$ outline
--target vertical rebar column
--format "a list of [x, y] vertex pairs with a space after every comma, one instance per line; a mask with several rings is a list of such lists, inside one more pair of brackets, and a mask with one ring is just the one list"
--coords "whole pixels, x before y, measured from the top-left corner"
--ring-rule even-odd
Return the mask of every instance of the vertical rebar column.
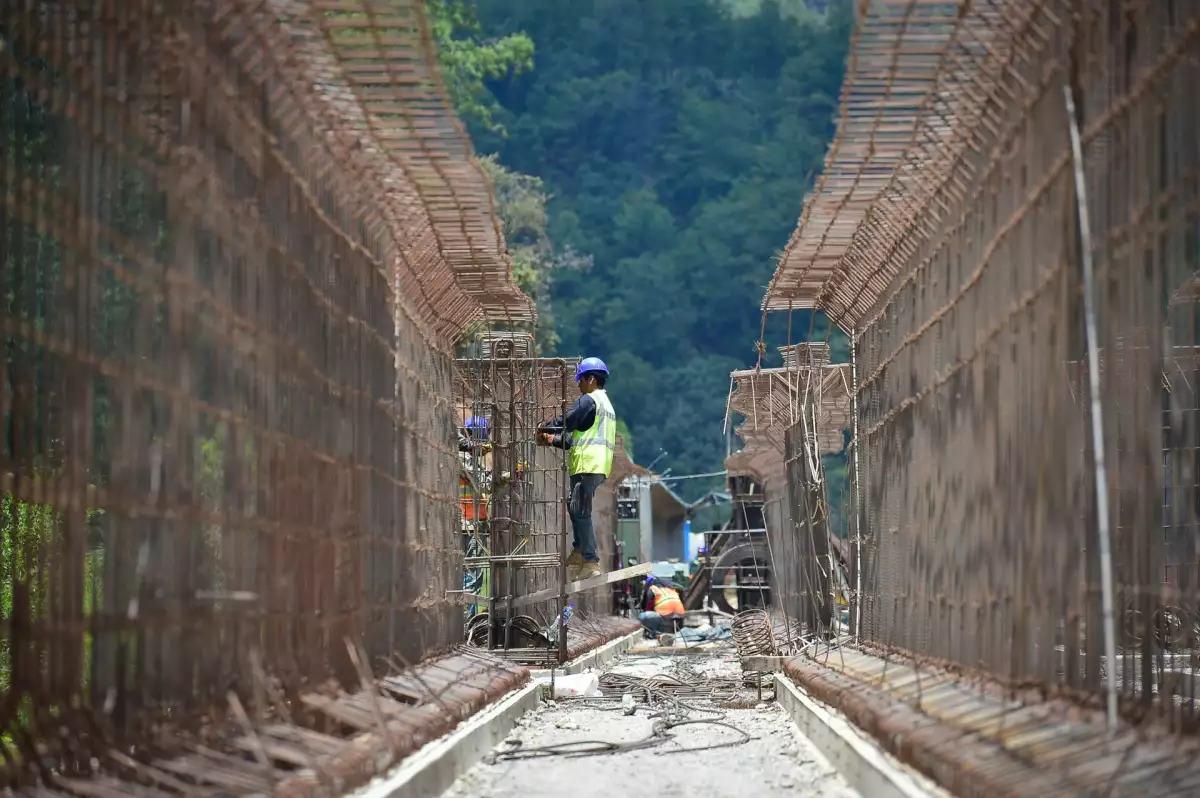
[[855, 527], [855, 538], [853, 572], [854, 591], [851, 602], [851, 620], [853, 635], [857, 641], [861, 635], [862, 547], [861, 514], [861, 491], [859, 453], [860, 449], [859, 428], [857, 349], [858, 351], [858, 330], [851, 330], [852, 411], [853, 479], [853, 492]]
[[[517, 398], [518, 394], [516, 365], [509, 350], [507, 374], [509, 378], [507, 400], [508, 438], [503, 466], [497, 466], [494, 473], [493, 496], [503, 489], [505, 500], [504, 527], [502, 553], [508, 558], [503, 564], [505, 588], [504, 649], [512, 647], [513, 598], [516, 588], [516, 567], [512, 558], [517, 540], [513, 527], [518, 503], [512, 483], [512, 476], [516, 471], [517, 437]], [[505, 473], [510, 475], [506, 482], [503, 477]]]
[[[563, 621], [563, 614], [567, 604], [566, 583], [566, 562], [568, 550], [568, 519], [567, 504], [570, 500], [571, 490], [567, 451], [564, 447], [561, 457], [561, 465], [564, 487], [559, 508], [560, 529], [559, 564], [559, 591], [558, 612], [559, 630], [557, 640], [558, 648], [557, 657], [559, 665], [566, 661], [568, 650], [566, 625]], [[568, 367], [565, 363], [560, 366], [561, 387], [560, 416], [563, 422], [562, 433], [564, 445], [567, 438], [566, 426], [567, 400], [569, 389]]]
[[1068, 81], [1063, 88], [1067, 114], [1076, 192], [1077, 218], [1084, 286], [1084, 318], [1087, 349], [1091, 423], [1101, 584], [1101, 593], [1105, 659], [1107, 664], [1106, 695], [1106, 718], [1110, 730], [1116, 727], [1117, 717], [1116, 657], [1110, 520], [1099, 368], [1099, 348], [1096, 321], [1096, 293], [1091, 234], [1081, 141], [1072, 89]]

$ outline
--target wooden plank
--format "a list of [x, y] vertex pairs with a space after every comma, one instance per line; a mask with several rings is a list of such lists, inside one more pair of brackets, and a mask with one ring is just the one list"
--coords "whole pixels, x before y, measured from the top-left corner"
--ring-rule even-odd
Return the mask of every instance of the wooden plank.
[[[581, 592], [623, 580], [649, 574], [652, 569], [652, 563], [643, 563], [638, 565], [604, 574], [591, 578], [568, 583], [565, 587], [565, 593], [569, 595]], [[513, 598], [511, 604], [514, 609], [554, 598], [560, 595], [560, 589], [556, 586], [523, 596]], [[503, 607], [506, 603], [506, 599], [496, 598], [497, 607]]]
[[446, 598], [464, 604], [487, 604], [488, 596], [481, 595], [459, 590], [460, 591], [446, 591]]
[[741, 659], [741, 665], [744, 671], [751, 672], [776, 672], [781, 671], [786, 663], [792, 659], [792, 657], [786, 656], [775, 656], [749, 655]]

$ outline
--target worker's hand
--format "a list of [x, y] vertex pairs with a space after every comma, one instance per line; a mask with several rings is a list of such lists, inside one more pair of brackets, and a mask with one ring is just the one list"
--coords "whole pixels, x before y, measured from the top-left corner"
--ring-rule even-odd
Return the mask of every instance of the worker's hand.
[[537, 440], [537, 445], [542, 446], [550, 446], [553, 441], [552, 435], [545, 433], [539, 433]]

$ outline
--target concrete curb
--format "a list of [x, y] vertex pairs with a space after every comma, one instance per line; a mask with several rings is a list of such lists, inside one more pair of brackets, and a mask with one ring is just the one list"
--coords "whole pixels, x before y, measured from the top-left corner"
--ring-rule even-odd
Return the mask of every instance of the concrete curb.
[[[395, 770], [355, 793], [355, 798], [427, 798], [441, 794], [451, 786], [457, 778], [471, 768], [508, 736], [520, 717], [537, 706], [543, 685], [538, 677], [549, 677], [549, 669], [531, 671], [531, 682], [470, 718], [452, 733], [427, 745], [401, 763]], [[557, 675], [568, 675], [582, 672], [589, 667], [600, 667], [626, 652], [643, 633], [639, 629], [600, 646], [557, 669]]]
[[[629, 650], [642, 635], [642, 630], [640, 629], [610, 641], [570, 661], [561, 667], [553, 669], [557, 675], [569, 675], [583, 672], [587, 667], [594, 667], [599, 668]], [[531, 677], [536, 679], [550, 675], [550, 669], [531, 670]]]
[[505, 739], [521, 717], [539, 704], [540, 685], [531, 682], [470, 718], [448, 735], [427, 745], [405, 760], [391, 773], [355, 793], [355, 798], [428, 798], [444, 793], [458, 777], [474, 766], [489, 752]]
[[949, 794], [930, 780], [906, 767], [867, 739], [847, 721], [811, 698], [785, 675], [776, 673], [774, 677], [777, 702], [789, 715], [805, 735], [864, 798], [952, 798]]

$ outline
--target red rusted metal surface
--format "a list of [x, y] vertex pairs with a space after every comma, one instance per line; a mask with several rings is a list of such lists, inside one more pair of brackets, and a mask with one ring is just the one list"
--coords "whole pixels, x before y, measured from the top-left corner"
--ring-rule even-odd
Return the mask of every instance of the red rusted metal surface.
[[[213, 0], [180, 4], [139, 0], [13, 0], [0, 5], [0, 505], [0, 779], [15, 786], [55, 777], [61, 790], [101, 795], [112, 752], [136, 750], [130, 769], [154, 776], [164, 790], [205, 763], [177, 755], [181, 739], [203, 760], [229, 740], [232, 692], [257, 722], [265, 711], [253, 659], [295, 709], [300, 727], [321, 717], [299, 701], [321, 685], [362, 681], [343, 640], [357, 640], [371, 661], [418, 662], [462, 643], [461, 607], [445, 593], [461, 583], [451, 352], [466, 323], [531, 322], [532, 304], [514, 286], [485, 180], [441, 91], [420, 0]], [[237, 762], [222, 748], [226, 789], [276, 779], [278, 768]]]
[[[528, 670], [482, 652], [463, 650], [367, 682], [374, 689], [345, 692], [332, 683], [319, 691], [303, 693], [296, 702], [279, 701], [260, 717], [250, 718], [238, 703], [223, 722], [198, 736], [160, 734], [157, 748], [110, 749], [96, 761], [87, 777], [47, 775], [47, 787], [86, 798], [106, 798], [118, 795], [168, 796], [172, 795], [269, 794], [289, 798], [334, 798], [365, 784], [425, 744], [445, 734], [479, 710], [529, 680]], [[293, 721], [307, 716], [305, 726]]]
[[[851, 634], [892, 658], [946, 664], [989, 674], [997, 682], [1093, 702], [1178, 734], [1184, 746], [1200, 731], [1200, 698], [1192, 669], [1200, 662], [1200, 584], [1194, 564], [1200, 556], [1200, 453], [1196, 220], [1200, 199], [1197, 86], [1200, 79], [1200, 7], [1194, 3], [1090, 0], [860, 3], [835, 140], [763, 301], [765, 312], [818, 308], [852, 338], [852, 403]], [[827, 593], [820, 546], [783, 558], [804, 560], [790, 593]], [[792, 474], [794, 490], [814, 485], [814, 474]], [[803, 513], [786, 521], [790, 530], [819, 519]]]
[[784, 667], [787, 674], [815, 698], [839, 710], [891, 753], [959, 796], [1187, 795], [1200, 787], [1200, 745], [1194, 739], [1178, 737], [1159, 725], [1143, 726], [1125, 720], [1113, 735], [1106, 728], [1102, 709], [1085, 707], [1068, 699], [1049, 697], [1032, 687], [1019, 690], [999, 685], [982, 674], [973, 675], [928, 664], [897, 661], [845, 647], [810, 657], [795, 657]]
[[[456, 411], [462, 423], [473, 416], [487, 421], [486, 446], [460, 455], [460, 475], [472, 487], [460, 504], [465, 510], [461, 522], [468, 573], [463, 588], [481, 597], [465, 612], [468, 620], [486, 613], [480, 639], [489, 649], [529, 664], [563, 663], [583, 650], [574, 635], [587, 616], [600, 623], [609, 603], [609, 588], [603, 587], [565, 597], [576, 606], [567, 643], [551, 653], [546, 646], [531, 646], [529, 636], [503, 620], [528, 616], [521, 627], [546, 626], [563, 611], [562, 597], [510, 610], [505, 601], [564, 584], [564, 563], [572, 540], [567, 510], [568, 476], [564, 450], [538, 445], [539, 428], [562, 417], [579, 396], [573, 377], [576, 360], [533, 357], [534, 343], [529, 334], [491, 332], [478, 336], [469, 355], [455, 361]], [[635, 470], [621, 446], [614, 454], [613, 475], [594, 495], [592, 510], [600, 562], [612, 562], [616, 527], [615, 482]], [[492, 633], [482, 637], [489, 625]]]
[[641, 626], [639, 622], [631, 619], [609, 616], [592, 616], [577, 620], [573, 617], [568, 632], [568, 659], [575, 659], [609, 642], [639, 630]]

